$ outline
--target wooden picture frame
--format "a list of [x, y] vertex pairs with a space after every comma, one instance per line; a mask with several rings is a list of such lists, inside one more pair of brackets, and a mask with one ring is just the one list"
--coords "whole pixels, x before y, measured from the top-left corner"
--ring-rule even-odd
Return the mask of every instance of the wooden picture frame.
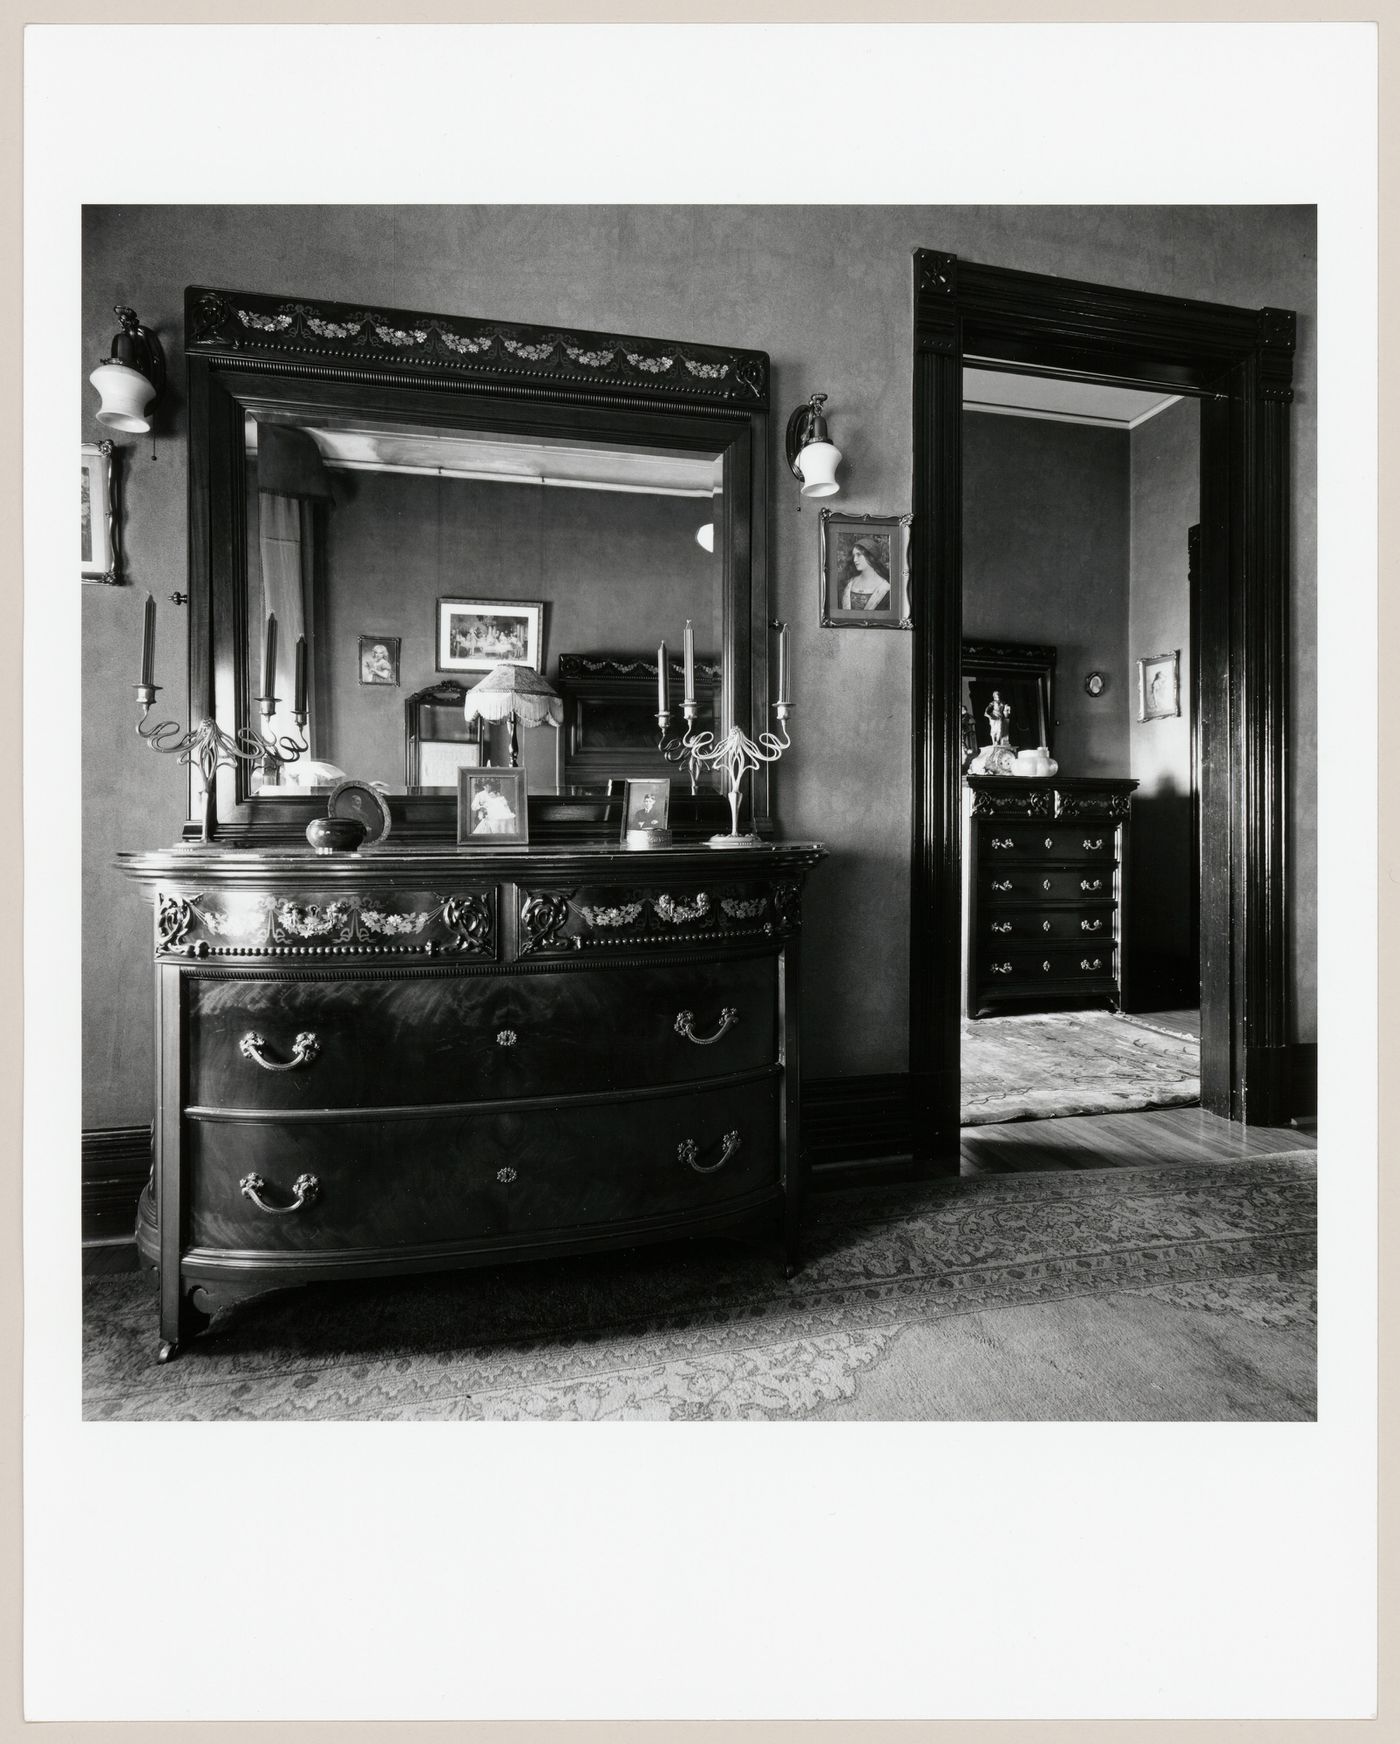
[[991, 725], [987, 711], [994, 693], [1010, 713], [1003, 717], [1003, 740], [1019, 749], [1044, 747], [1054, 754], [1056, 646], [1052, 645], [993, 643], [965, 640], [962, 645], [960, 714], [962, 724], [961, 761], [964, 772], [972, 758], [991, 743]]
[[118, 536], [117, 532], [114, 445], [110, 440], [97, 443], [84, 443], [81, 447], [80, 572], [82, 580], [120, 586]]
[[669, 822], [671, 782], [668, 776], [624, 780], [621, 834], [621, 843], [625, 846], [643, 845], [649, 838], [661, 845], [669, 845], [671, 837]]
[[1138, 658], [1138, 718], [1140, 722], [1180, 716], [1180, 650]]
[[400, 680], [400, 659], [401, 639], [393, 636], [361, 634], [358, 639], [359, 684], [398, 687]]
[[913, 630], [910, 603], [910, 547], [912, 515], [848, 515], [823, 508], [819, 518], [821, 627], [851, 627]]
[[523, 768], [506, 769], [489, 766], [476, 768], [464, 767], [457, 772], [457, 843], [459, 847], [475, 849], [516, 848], [528, 845], [529, 831], [527, 788], [527, 771]]
[[537, 672], [543, 671], [543, 602], [439, 597], [436, 603], [436, 670], [443, 672], [486, 672], [504, 664], [528, 666]]

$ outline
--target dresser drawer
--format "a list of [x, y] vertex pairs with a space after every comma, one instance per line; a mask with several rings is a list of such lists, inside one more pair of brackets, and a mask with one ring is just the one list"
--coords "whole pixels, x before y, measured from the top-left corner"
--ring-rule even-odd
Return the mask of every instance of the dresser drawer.
[[987, 991], [995, 991], [999, 985], [1032, 984], [1038, 989], [1063, 981], [1112, 983], [1115, 968], [1113, 944], [1110, 940], [1078, 947], [1024, 945], [1004, 947], [999, 943], [984, 945], [979, 954], [979, 977]]
[[[548, 1233], [707, 1210], [778, 1186], [779, 1075], [775, 1072], [738, 1087], [640, 1098], [626, 1105], [602, 1102], [479, 1114], [394, 1119], [196, 1120], [187, 1121], [191, 1247], [217, 1251], [341, 1254]], [[251, 1189], [271, 1210], [262, 1209], [241, 1185], [252, 1175]]]
[[1114, 826], [1096, 822], [1074, 825], [1000, 821], [979, 823], [978, 850], [985, 860], [994, 863], [1044, 859], [1101, 862], [1113, 862], [1116, 856], [1116, 832]]
[[1007, 904], [1099, 904], [1112, 901], [1116, 893], [1116, 868], [1113, 864], [1058, 867], [1007, 864], [1004, 868], [983, 866], [979, 880], [979, 894], [988, 906]]
[[1003, 946], [1014, 946], [1021, 949], [1040, 943], [1086, 942], [1096, 944], [1113, 942], [1114, 912], [1111, 906], [1091, 910], [1073, 909], [1019, 909], [1001, 908], [987, 913], [982, 923], [982, 943], [985, 950], [996, 952]]
[[694, 1081], [769, 1064], [777, 1058], [775, 958], [768, 956], [725, 962], [500, 976], [341, 977], [304, 979], [188, 977], [189, 1104], [199, 1107], [282, 1110], [363, 1107], [418, 1107], [474, 1100], [577, 1093]]

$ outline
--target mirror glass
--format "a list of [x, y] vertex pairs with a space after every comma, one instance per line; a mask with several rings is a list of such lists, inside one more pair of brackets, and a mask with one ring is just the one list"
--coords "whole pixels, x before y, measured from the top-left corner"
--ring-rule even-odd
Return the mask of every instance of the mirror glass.
[[[454, 686], [468, 694], [494, 667], [516, 665], [566, 694], [560, 656], [633, 656], [654, 666], [661, 641], [678, 663], [686, 618], [693, 622], [696, 665], [715, 674], [723, 647], [724, 563], [714, 533], [723, 523], [721, 454], [504, 432], [459, 432], [388, 416], [267, 406], [244, 411], [247, 717], [263, 726], [258, 704], [270, 678], [278, 702], [269, 726], [278, 734], [296, 735], [298, 643], [303, 637], [308, 757], [253, 779], [259, 797], [304, 796], [353, 775], [391, 793], [447, 791], [461, 762], [509, 762], [508, 725], [468, 725]], [[518, 730], [519, 755], [533, 792], [568, 788], [568, 729], [546, 723]], [[679, 667], [672, 666], [671, 704], [679, 710]], [[277, 621], [270, 667], [267, 650], [269, 616]]]

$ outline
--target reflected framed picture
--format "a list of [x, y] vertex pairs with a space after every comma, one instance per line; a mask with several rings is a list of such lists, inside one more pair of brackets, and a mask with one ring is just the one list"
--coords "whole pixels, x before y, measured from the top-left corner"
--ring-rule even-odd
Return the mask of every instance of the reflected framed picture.
[[910, 530], [913, 516], [846, 515], [823, 508], [820, 515], [820, 546], [821, 626], [826, 627], [855, 627], [912, 630], [909, 587]]
[[114, 446], [109, 440], [94, 444], [83, 444], [81, 448], [81, 575], [83, 580], [119, 585], [114, 474]]
[[436, 650], [438, 671], [488, 671], [502, 664], [522, 665], [542, 671], [544, 603], [440, 597], [437, 601]]
[[459, 846], [475, 848], [499, 848], [523, 846], [528, 843], [527, 771], [523, 768], [510, 769], [489, 767], [481, 769], [463, 767], [458, 770], [457, 842]]
[[623, 784], [623, 815], [621, 841], [624, 846], [665, 846], [670, 844], [669, 813], [671, 786], [669, 777], [626, 779]]
[[1139, 722], [1180, 716], [1180, 650], [1138, 659]]
[[400, 639], [396, 637], [362, 634], [359, 638], [359, 682], [363, 685], [376, 685], [395, 686], [399, 685]]

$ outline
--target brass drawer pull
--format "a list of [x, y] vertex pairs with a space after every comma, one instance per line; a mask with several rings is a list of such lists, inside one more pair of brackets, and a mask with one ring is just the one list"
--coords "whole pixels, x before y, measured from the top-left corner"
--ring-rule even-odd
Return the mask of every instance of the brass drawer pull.
[[1052, 929], [1052, 923], [1048, 920], [1044, 920], [1042, 923], [1042, 931], [1049, 933]]
[[1008, 934], [1013, 931], [1013, 924], [1009, 921], [994, 921], [990, 923], [990, 929], [993, 933]]
[[1103, 924], [1102, 918], [1091, 920], [1082, 920], [1080, 924], [1083, 932], [1097, 932], [1102, 928]]
[[1096, 958], [1091, 961], [1087, 958], [1080, 961], [1080, 967], [1082, 971], [1092, 972], [1100, 970], [1102, 966], [1101, 958]]
[[1054, 841], [1052, 837], [1046, 837], [1044, 844], [1047, 849], [1053, 849], [1054, 845]]
[[321, 1049], [315, 1032], [301, 1032], [295, 1037], [292, 1055], [289, 1061], [279, 1062], [265, 1056], [265, 1039], [259, 1032], [251, 1031], [243, 1035], [238, 1045], [240, 1054], [249, 1059], [265, 1070], [277, 1072], [291, 1071], [312, 1063]]
[[514, 1167], [507, 1165], [498, 1170], [495, 1177], [498, 1182], [504, 1185], [508, 1185], [514, 1182], [518, 1177], [518, 1173]]
[[504, 1048], [512, 1047], [516, 1045], [518, 1038], [515, 1030], [504, 1028], [497, 1033], [496, 1040], [497, 1045]]
[[1085, 838], [1082, 843], [1083, 850], [1091, 852], [1101, 850], [1103, 846], [1103, 838], [1100, 838], [1092, 840]]
[[1095, 892], [1100, 891], [1103, 887], [1103, 883], [1102, 879], [1097, 879], [1093, 880], [1081, 880], [1080, 885], [1081, 891], [1088, 892]]
[[697, 1160], [699, 1152], [696, 1142], [691, 1139], [682, 1140], [677, 1150], [678, 1160], [699, 1174], [715, 1173], [724, 1166], [741, 1147], [741, 1139], [738, 1131], [732, 1131], [724, 1135], [723, 1148], [718, 1161], [712, 1165], [702, 1166]]
[[1009, 962], [995, 963], [990, 964], [990, 969], [993, 974], [1011, 974], [1013, 965]]
[[738, 1018], [737, 1009], [726, 1007], [721, 1009], [719, 1027], [709, 1036], [700, 1036], [694, 1032], [694, 1014], [689, 1010], [683, 1010], [677, 1014], [673, 1026], [676, 1032], [690, 1042], [700, 1046], [712, 1045], [721, 1039]]
[[994, 891], [1003, 892], [1008, 892], [1013, 890], [1014, 886], [1011, 880], [1005, 880], [1003, 881], [993, 881], [991, 887]]
[[990, 846], [996, 850], [1004, 850], [1013, 848], [1015, 844], [1013, 838], [1000, 838], [992, 837], [990, 840]]
[[1044, 960], [1042, 965], [1043, 972], [1050, 973], [1052, 968], [1052, 964], [1050, 960]]
[[302, 1173], [291, 1188], [294, 1196], [292, 1204], [280, 1206], [270, 1203], [261, 1196], [268, 1185], [263, 1177], [254, 1172], [242, 1177], [239, 1183], [240, 1192], [262, 1211], [270, 1215], [289, 1215], [299, 1211], [314, 1200], [319, 1194], [319, 1181], [314, 1174]]

